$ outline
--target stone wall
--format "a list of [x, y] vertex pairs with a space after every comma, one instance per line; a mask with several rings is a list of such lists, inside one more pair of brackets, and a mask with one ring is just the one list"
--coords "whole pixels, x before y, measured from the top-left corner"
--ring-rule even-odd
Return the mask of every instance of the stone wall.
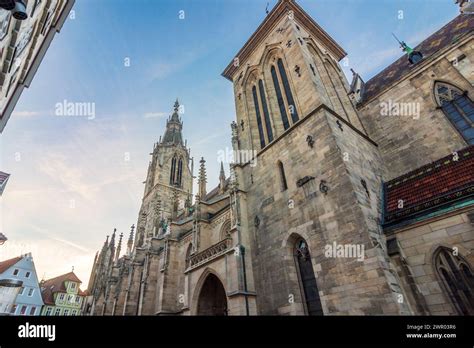
[[391, 231], [388, 238], [396, 238], [400, 247], [400, 251], [406, 262], [417, 287], [423, 297], [430, 315], [458, 315], [454, 307], [437, 275], [433, 262], [433, 254], [438, 247], [457, 248], [459, 254], [467, 260], [471, 265], [474, 264], [474, 224], [468, 217], [467, 213], [474, 213], [471, 207], [471, 211], [467, 211], [450, 214], [424, 221], [403, 229]]
[[[396, 303], [393, 292], [388, 285], [391, 280], [387, 275], [385, 262], [369, 237], [369, 224], [358, 200], [356, 191], [361, 191], [360, 184], [355, 188], [353, 176], [359, 175], [365, 165], [377, 166], [375, 150], [364, 152], [374, 146], [366, 139], [346, 124], [346, 136], [336, 140], [335, 131], [329, 123], [334, 122], [334, 115], [323, 108], [306, 118], [295, 128], [259, 154], [254, 168], [247, 164], [243, 170], [244, 189], [247, 193], [247, 209], [250, 214], [243, 218], [249, 221], [259, 221], [246, 232], [253, 237], [252, 251], [253, 268], [255, 276], [259, 314], [303, 314], [303, 306], [291, 245], [296, 235], [305, 238], [309, 245], [322, 303], [325, 314], [398, 314], [401, 310]], [[353, 259], [324, 257], [325, 246], [334, 242], [341, 244], [364, 244], [367, 258], [363, 263]], [[361, 146], [360, 150], [352, 152], [354, 173], [350, 173], [340, 148], [345, 141], [346, 148]], [[287, 190], [281, 191], [277, 161], [283, 162], [288, 186]], [[376, 176], [367, 178], [376, 202]], [[329, 188], [327, 195], [320, 192], [319, 186], [324, 180]], [[312, 148], [305, 142], [309, 133], [316, 140]], [[300, 188], [297, 181], [306, 177], [314, 177]], [[354, 144], [349, 143], [354, 136]]]
[[[429, 63], [423, 62], [403, 79], [387, 89], [382, 94], [365, 104], [360, 109], [361, 119], [370, 137], [378, 144], [384, 165], [383, 181], [388, 181], [401, 175], [438, 159], [452, 152], [462, 149], [468, 145], [439, 108], [436, 103], [433, 89], [435, 81], [447, 82], [467, 91], [472, 100], [474, 93], [472, 74], [469, 81], [451, 62], [457, 56], [465, 53], [467, 61], [474, 61], [474, 41], [471, 36], [459, 42], [445, 53], [434, 59], [428, 57]], [[415, 113], [403, 116], [381, 115], [383, 102], [392, 106], [396, 103], [414, 103], [420, 110], [419, 119]]]

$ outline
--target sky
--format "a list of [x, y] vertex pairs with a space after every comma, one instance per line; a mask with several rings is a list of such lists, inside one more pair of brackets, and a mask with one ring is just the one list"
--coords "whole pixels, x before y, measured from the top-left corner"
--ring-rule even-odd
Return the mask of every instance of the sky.
[[[223, 70], [264, 19], [266, 6], [273, 7], [277, 0], [76, 0], [74, 11], [52, 43], [29, 89], [25, 90], [0, 139], [0, 170], [12, 174], [0, 202], [0, 230], [10, 238], [0, 249], [0, 261], [31, 251], [39, 278], [50, 278], [74, 270], [86, 287], [95, 254], [115, 227], [127, 240], [131, 224], [136, 224], [153, 144], [164, 134], [165, 124], [177, 97], [184, 106], [184, 136], [196, 162], [203, 156], [207, 160], [208, 191], [217, 185], [219, 172], [218, 150], [231, 149], [230, 124], [235, 118], [232, 84], [220, 75]], [[403, 54], [391, 35], [392, 32], [413, 47], [456, 16], [459, 10], [452, 0], [298, 0], [299, 4], [349, 53], [342, 67], [350, 80], [350, 67], [358, 72], [366, 81]], [[95, 112], [81, 117], [57, 116], [58, 104], [88, 102]], [[228, 162], [224, 168], [229, 175]]]

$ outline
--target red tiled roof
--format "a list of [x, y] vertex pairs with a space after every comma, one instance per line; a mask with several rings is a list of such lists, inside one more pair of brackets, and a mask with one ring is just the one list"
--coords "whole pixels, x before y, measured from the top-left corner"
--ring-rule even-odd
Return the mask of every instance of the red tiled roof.
[[22, 259], [22, 257], [14, 257], [16, 258], [9, 259], [2, 262], [0, 262], [0, 274], [4, 272], [12, 266]]
[[87, 289], [83, 291], [79, 289], [79, 290], [78, 294], [82, 296], [89, 296], [90, 294], [90, 293]]
[[[474, 15], [466, 14], [461, 14], [415, 47], [415, 50], [420, 51], [423, 55], [423, 61], [456, 41], [465, 34], [471, 32], [474, 28]], [[413, 65], [410, 64], [406, 54], [404, 55], [386, 68], [367, 82], [365, 86], [365, 90], [363, 98], [363, 103], [369, 101], [384, 89], [399, 80], [410, 72], [414, 67], [423, 62]]]
[[[428, 210], [439, 207], [466, 197], [474, 195], [474, 145], [472, 145], [458, 152], [458, 160], [455, 160], [454, 154], [445, 157], [392, 180], [384, 184], [384, 224], [391, 223], [422, 214]], [[399, 209], [399, 201], [403, 203]]]
[[[44, 303], [46, 304], [55, 305], [54, 298], [54, 294], [58, 292], [66, 292], [65, 282], [68, 281], [82, 283], [77, 276], [73, 272], [69, 272], [69, 273], [61, 275], [57, 277], [46, 280], [40, 284], [41, 288], [41, 291]], [[81, 291], [79, 288], [79, 294]]]

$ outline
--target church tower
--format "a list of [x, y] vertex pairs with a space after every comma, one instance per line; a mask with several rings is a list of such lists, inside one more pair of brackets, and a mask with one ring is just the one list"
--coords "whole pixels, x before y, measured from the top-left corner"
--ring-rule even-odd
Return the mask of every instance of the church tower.
[[[369, 138], [360, 121], [358, 111], [349, 96], [350, 87], [339, 63], [347, 54], [294, 0], [280, 0], [222, 74], [233, 83], [237, 118], [237, 123], [233, 124], [234, 150], [237, 155], [234, 167], [242, 202], [240, 209], [243, 215], [241, 226], [243, 239], [249, 242], [255, 278], [259, 314], [303, 314], [316, 315], [389, 313], [393, 314], [408, 313], [399, 282], [387, 256], [384, 237], [379, 224], [380, 212], [381, 163], [376, 144]], [[354, 253], [336, 253], [341, 248]]]
[[193, 161], [190, 157], [190, 149], [186, 147], [182, 134], [183, 124], [180, 115], [183, 108], [176, 99], [173, 113], [167, 121], [165, 133], [155, 145], [151, 154], [152, 158], [149, 165], [142, 204], [139, 215], [134, 247], [142, 247], [154, 237], [160, 237], [168, 234], [171, 221], [184, 212], [185, 207], [192, 197], [193, 179], [192, 173]]

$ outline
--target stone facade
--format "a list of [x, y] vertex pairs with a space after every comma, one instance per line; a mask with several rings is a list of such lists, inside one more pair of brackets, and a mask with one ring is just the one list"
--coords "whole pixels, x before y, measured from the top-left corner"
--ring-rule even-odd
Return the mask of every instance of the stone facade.
[[[208, 193], [204, 158], [200, 162], [198, 178], [199, 189], [191, 205], [193, 164], [182, 141], [178, 102], [168, 123], [164, 137], [154, 146], [135, 238], [133, 227], [125, 255], [119, 258], [114, 236], [96, 257], [89, 286], [90, 297], [85, 313], [108, 315], [289, 315], [454, 314], [459, 313], [432, 264], [440, 246], [459, 251], [467, 278], [472, 270], [473, 228], [466, 215], [474, 200], [447, 212], [438, 209], [437, 215], [388, 226], [383, 222], [386, 208], [382, 189], [385, 182], [469, 145], [468, 141], [455, 129], [442, 110], [436, 108], [433, 87], [436, 81], [447, 81], [471, 96], [473, 87], [465, 63], [474, 60], [471, 30], [415, 65], [374, 96], [374, 82], [365, 84], [358, 74], [350, 86], [338, 63], [347, 53], [293, 1], [281, 0], [222, 74], [233, 83], [237, 119], [232, 125], [232, 143], [236, 157], [227, 180], [222, 168], [218, 186]], [[380, 102], [389, 101], [421, 104], [420, 118], [385, 117], [380, 112]], [[182, 180], [176, 185], [172, 179], [176, 164], [172, 158], [183, 159]], [[462, 56], [463, 63], [451, 65], [451, 58]], [[372, 92], [370, 99], [363, 96], [364, 85]], [[472, 27], [473, 21], [460, 19], [461, 24]]]
[[[466, 147], [466, 143], [459, 133], [439, 108], [434, 96], [434, 84], [438, 81], [448, 82], [466, 91], [472, 96], [474, 92], [474, 78], [472, 73], [468, 73], [464, 67], [464, 63], [471, 67], [474, 60], [474, 46], [471, 34], [454, 44], [444, 48], [439, 56], [431, 58], [429, 63], [412, 70], [407, 76], [393, 86], [389, 86], [379, 95], [361, 105], [360, 109], [363, 123], [374, 141], [379, 145], [379, 150], [384, 162], [384, 179], [388, 181], [422, 165], [432, 162], [450, 153]], [[420, 115], [408, 115], [400, 117], [381, 115], [381, 103], [393, 104], [402, 103], [420, 106]], [[465, 54], [462, 66], [452, 66], [455, 59]]]
[[[454, 315], [458, 313], [452, 301], [446, 296], [446, 292], [436, 275], [436, 269], [433, 258], [435, 252], [439, 247], [456, 248], [457, 253], [462, 256], [472, 265], [474, 261], [474, 230], [473, 219], [468, 217], [469, 210], [465, 210], [427, 220], [409, 227], [395, 231], [388, 235], [395, 237], [398, 242], [400, 251], [399, 255], [392, 256], [409, 290], [409, 282], [413, 280], [419, 291], [418, 295], [423, 301], [413, 299], [413, 303], [422, 303], [421, 309], [414, 306], [413, 311], [418, 314]], [[471, 208], [470, 215], [473, 212]]]
[[60, 31], [64, 23], [68, 17], [76, 0], [31, 0], [24, 1], [28, 18], [20, 20], [14, 18], [11, 11], [0, 9], [0, 130], [1, 134], [18, 101], [24, 89], [29, 87], [40, 64], [56, 33]]

